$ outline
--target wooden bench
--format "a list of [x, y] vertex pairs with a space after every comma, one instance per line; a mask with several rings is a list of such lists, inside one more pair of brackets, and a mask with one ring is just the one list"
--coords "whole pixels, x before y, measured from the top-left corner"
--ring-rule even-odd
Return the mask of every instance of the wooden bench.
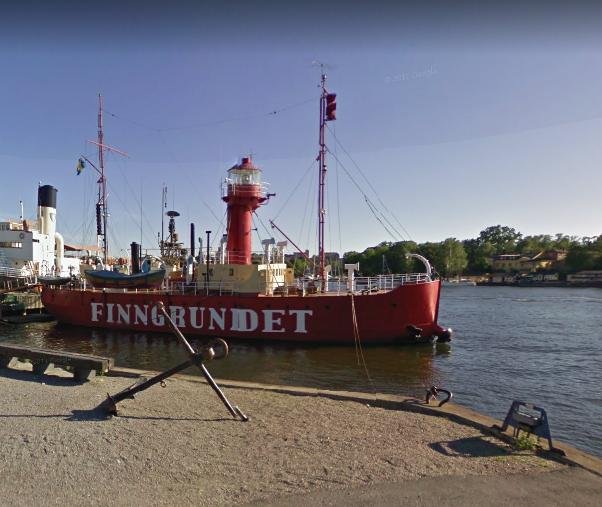
[[0, 342], [0, 368], [7, 368], [11, 362], [13, 358], [28, 360], [33, 364], [33, 373], [39, 375], [43, 374], [50, 365], [65, 367], [72, 369], [74, 374], [74, 380], [79, 381], [86, 381], [91, 379], [97, 374], [103, 374], [107, 372], [113, 367], [114, 363], [113, 359], [109, 358], [40, 348], [21, 345], [12, 343]]

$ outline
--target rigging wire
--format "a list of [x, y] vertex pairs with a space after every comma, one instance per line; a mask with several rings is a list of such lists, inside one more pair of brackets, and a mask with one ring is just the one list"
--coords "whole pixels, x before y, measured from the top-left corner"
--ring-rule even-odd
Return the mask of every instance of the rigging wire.
[[169, 146], [162, 133], [163, 132], [158, 131], [157, 133], [159, 137], [165, 148], [171, 157], [174, 163], [177, 165], [181, 172], [185, 174], [196, 193], [201, 202], [210, 213], [219, 225], [221, 227], [223, 227], [223, 223], [218, 217], [211, 206], [201, 197], [201, 194], [195, 182], [186, 169], [182, 165], [176, 157], [170, 146]]
[[377, 220], [391, 237], [396, 240], [397, 236], [391, 232], [381, 219], [379, 217], [376, 209], [374, 209], [372, 204], [368, 199], [366, 196], [364, 196], [366, 204], [372, 212]]
[[[263, 220], [261, 218], [257, 213], [256, 211], [253, 211], [253, 215], [254, 217], [253, 221], [254, 221], [256, 217], [260, 224], [264, 229], [266, 233], [266, 238], [271, 238], [273, 237], [273, 233], [271, 229], [267, 227]], [[255, 228], [260, 241], [261, 241], [261, 237], [257, 228], [258, 227]]]
[[[403, 239], [403, 236], [387, 218], [380, 212], [376, 214], [377, 207], [372, 202], [355, 179], [350, 173], [345, 166], [335, 154], [328, 150], [339, 163], [341, 167], [364, 198], [370, 209], [375, 215], [375, 218], [382, 224], [384, 220], [388, 225], [396, 234], [396, 236], [392, 234], [388, 228], [386, 228], [387, 232], [396, 240]], [[382, 221], [378, 216], [379, 213], [382, 218]]]
[[314, 97], [298, 102], [273, 109], [267, 112], [251, 114], [217, 120], [182, 126], [160, 128], [143, 124], [141, 123], [103, 109], [104, 113], [112, 117], [132, 124], [145, 129], [156, 132], [162, 132], [182, 130], [193, 129], [233, 122], [249, 120], [264, 117], [274, 116], [285, 111], [296, 108], [315, 101], [318, 97]]
[[[136, 225], [140, 225], [140, 223], [133, 213], [129, 209], [128, 207], [119, 194], [116, 190], [116, 187], [111, 184], [110, 180], [107, 179], [107, 185], [111, 191], [121, 204], [124, 210], [129, 216], [130, 220]], [[115, 227], [109, 228], [111, 235], [115, 234]], [[154, 240], [150, 240], [148, 244], [154, 244]], [[144, 238], [148, 241], [148, 236]]]
[[[124, 171], [123, 172], [122, 163], [116, 164], [121, 174], [121, 175], [127, 186], [131, 194], [135, 199], [139, 209], [142, 210], [142, 201], [138, 198], [136, 193], [133, 189]], [[153, 226], [151, 225], [147, 215], [141, 213], [141, 217], [143, 217], [149, 229], [149, 230], [153, 230]], [[136, 221], [136, 224], [140, 225], [140, 229], [142, 229], [142, 218], [138, 221]], [[149, 242], [149, 244], [153, 244], [155, 241], [154, 239]], [[149, 240], [147, 236], [145, 236], [145, 240]], [[132, 216], [128, 209], [128, 213]], [[148, 235], [148, 232], [144, 233]]]
[[[338, 156], [335, 159], [335, 180], [336, 184], [335, 186], [336, 192], [337, 214], [338, 228], [338, 232], [339, 246], [338, 251], [342, 253], [342, 226], [340, 210], [340, 173], [339, 169]], [[335, 156], [337, 153], [337, 145], [335, 142]], [[334, 128], [336, 129], [336, 125]]]
[[326, 125], [329, 131], [332, 135], [335, 140], [336, 145], [340, 146], [343, 151], [351, 161], [356, 168], [359, 173], [372, 191], [381, 205], [391, 216], [397, 223], [404, 232], [407, 238], [411, 239], [411, 235], [409, 233], [403, 225], [397, 218], [388, 208], [381, 199], [374, 187], [350, 154], [345, 148], [342, 144], [337, 137], [335, 132], [327, 125]]
[[286, 199], [273, 219], [275, 221], [280, 215], [289, 202], [292, 197], [296, 192], [307, 176], [316, 164], [315, 158], [310, 165], [305, 171], [295, 186], [291, 191]]
[[182, 173], [184, 173], [197, 193], [201, 202], [215, 219], [221, 229], [224, 229], [224, 221], [219, 219], [214, 211], [202, 197], [193, 179], [180, 163], [164, 136], [163, 133], [168, 131], [181, 130], [221, 124], [231, 122], [263, 117], [274, 116], [285, 111], [299, 107], [309, 103], [315, 101], [317, 97], [313, 97], [308, 99], [271, 110], [269, 112], [219, 120], [181, 127], [173, 127], [159, 128], [152, 126], [146, 125], [140, 122], [130, 119], [107, 110], [103, 109], [104, 113], [109, 116], [118, 120], [124, 121], [136, 126], [156, 133], [172, 160], [178, 167]]
[[213, 209], [209, 205], [201, 196], [201, 194], [195, 182], [186, 169], [182, 165], [175, 155], [169, 144], [163, 134], [164, 129], [159, 129], [145, 125], [141, 123], [118, 115], [108, 111], [102, 110], [108, 115], [116, 119], [130, 123], [144, 129], [152, 131], [156, 133], [158, 137], [172, 161], [187, 178], [192, 186], [201, 202], [207, 209], [219, 225], [223, 228], [223, 224], [217, 216]]
[[[311, 177], [307, 191], [307, 196], [304, 213], [300, 229], [299, 237], [302, 238], [305, 230], [305, 223], [307, 220], [307, 230], [305, 242], [308, 249], [314, 247], [318, 242], [318, 231], [310, 226], [311, 218], [317, 210], [317, 200], [313, 198], [313, 189], [317, 181], [318, 173], [314, 171]], [[311, 238], [312, 234], [312, 230], [315, 235], [312, 242]], [[314, 263], [313, 271], [315, 275], [316, 263]]]

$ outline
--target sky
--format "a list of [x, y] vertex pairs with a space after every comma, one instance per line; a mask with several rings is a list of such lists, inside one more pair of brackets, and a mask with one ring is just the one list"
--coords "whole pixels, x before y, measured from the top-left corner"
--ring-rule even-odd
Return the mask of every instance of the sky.
[[0, 6], [0, 219], [19, 216], [22, 199], [26, 217], [34, 217], [38, 183], [58, 187], [57, 228], [71, 244], [95, 243], [96, 174], [90, 165], [77, 177], [75, 167], [81, 154], [96, 162], [96, 127], [99, 92], [103, 95], [105, 142], [129, 155], [106, 154], [111, 255], [125, 255], [131, 241], [141, 241], [144, 249], [154, 249], [161, 226], [161, 188], [168, 186], [168, 208], [181, 212], [177, 223], [180, 235], [188, 244], [190, 222], [195, 223], [198, 237], [211, 229], [213, 245], [224, 231], [225, 211], [220, 188], [228, 168], [250, 153], [274, 196], [258, 212], [254, 249], [266, 237], [284, 238], [267, 225], [271, 219], [301, 248], [316, 249], [319, 64], [323, 62], [329, 91], [337, 92], [337, 120], [328, 124], [327, 251], [360, 251], [384, 241], [413, 240], [419, 242], [474, 238], [488, 225], [508, 225], [525, 235], [561, 233], [583, 237], [601, 234], [602, 198], [602, 35], [599, 30], [600, 8], [591, 3], [514, 3], [486, 6], [466, 2], [422, 3], [420, 8], [399, 2], [155, 2], [22, 1]]

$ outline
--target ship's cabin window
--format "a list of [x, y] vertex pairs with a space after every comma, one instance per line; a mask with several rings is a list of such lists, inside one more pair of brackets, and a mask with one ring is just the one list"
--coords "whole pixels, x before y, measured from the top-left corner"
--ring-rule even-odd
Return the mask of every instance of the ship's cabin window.
[[234, 270], [235, 269], [231, 268], [229, 270], [229, 276], [234, 276]]
[[5, 242], [0, 242], [0, 248], [22, 248], [23, 246], [21, 242], [17, 242], [3, 241]]

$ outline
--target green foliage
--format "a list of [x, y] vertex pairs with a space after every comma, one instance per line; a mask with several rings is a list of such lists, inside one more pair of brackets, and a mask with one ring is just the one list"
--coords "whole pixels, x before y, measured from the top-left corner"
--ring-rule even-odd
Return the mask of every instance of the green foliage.
[[360, 275], [371, 276], [385, 273], [422, 272], [424, 267], [418, 260], [405, 258], [407, 253], [417, 253], [426, 257], [440, 274], [447, 277], [453, 277], [465, 274], [483, 274], [491, 271], [491, 257], [496, 254], [509, 253], [518, 253], [530, 256], [553, 249], [567, 252], [564, 271], [573, 272], [584, 270], [602, 270], [602, 236], [581, 238], [562, 234], [524, 236], [513, 228], [507, 226], [495, 225], [482, 230], [478, 237], [461, 241], [454, 238], [448, 238], [441, 242], [427, 242], [419, 244], [409, 241], [395, 242], [383, 242], [362, 252], [348, 252], [344, 254], [343, 263], [360, 263]]
[[513, 228], [506, 226], [497, 225], [495, 226], [491, 226], [481, 231], [478, 240], [481, 244], [488, 243], [492, 244], [496, 253], [515, 253], [517, 246], [517, 242], [521, 239], [522, 235]]
[[343, 257], [343, 264], [360, 263], [360, 274], [364, 276], [372, 276], [380, 274], [399, 273], [414, 271], [418, 268], [414, 264], [414, 259], [406, 259], [406, 253], [415, 253], [419, 250], [416, 242], [406, 241], [401, 242], [391, 243], [384, 242], [374, 247], [369, 248], [360, 253], [354, 251], [345, 253]]
[[584, 238], [583, 243], [573, 246], [568, 252], [566, 260], [566, 266], [568, 271], [595, 270], [602, 270], [602, 235], [596, 238]]
[[446, 277], [458, 276], [463, 273], [467, 266], [468, 265], [467, 254], [462, 243], [454, 238], [448, 238], [443, 242], [442, 247], [443, 252], [442, 253], [445, 258], [445, 268], [444, 273]]
[[298, 257], [294, 261], [290, 267], [292, 267], [294, 271], [294, 276], [296, 277], [300, 277], [304, 275], [308, 265], [307, 259]]
[[488, 242], [481, 243], [478, 239], [463, 240], [463, 244], [467, 257], [467, 262], [468, 272], [472, 274], [482, 274], [488, 272], [490, 268], [491, 257], [496, 253], [494, 245]]
[[535, 450], [537, 446], [537, 442], [535, 438], [529, 433], [523, 432], [518, 435], [514, 440], [514, 447], [516, 450], [523, 451], [527, 450], [531, 451]]

